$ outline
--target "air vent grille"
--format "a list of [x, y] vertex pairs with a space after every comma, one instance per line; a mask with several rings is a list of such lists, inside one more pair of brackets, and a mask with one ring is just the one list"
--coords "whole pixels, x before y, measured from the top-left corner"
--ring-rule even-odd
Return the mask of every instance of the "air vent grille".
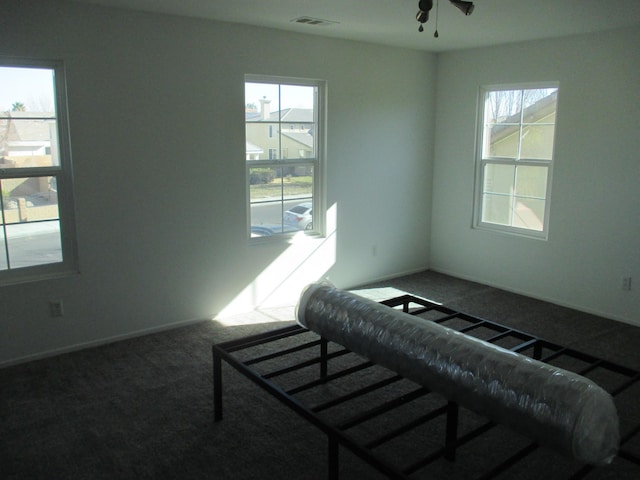
[[327, 26], [332, 25], [340, 23], [339, 22], [322, 19], [307, 16], [303, 16], [291, 20], [291, 22], [315, 26]]

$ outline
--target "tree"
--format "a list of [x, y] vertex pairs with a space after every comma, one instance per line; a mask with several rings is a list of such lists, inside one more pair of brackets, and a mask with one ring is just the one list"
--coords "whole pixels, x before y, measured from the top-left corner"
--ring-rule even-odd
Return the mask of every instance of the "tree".
[[[520, 115], [522, 110], [530, 109], [536, 103], [546, 97], [556, 92], [557, 88], [530, 88], [532, 89], [514, 90], [497, 90], [489, 92], [486, 98], [485, 107], [485, 123], [487, 121], [500, 123], [509, 119], [515, 115]], [[511, 120], [516, 122], [516, 119]]]
[[12, 105], [12, 111], [15, 112], [22, 112], [26, 111], [26, 106], [21, 102], [14, 102]]

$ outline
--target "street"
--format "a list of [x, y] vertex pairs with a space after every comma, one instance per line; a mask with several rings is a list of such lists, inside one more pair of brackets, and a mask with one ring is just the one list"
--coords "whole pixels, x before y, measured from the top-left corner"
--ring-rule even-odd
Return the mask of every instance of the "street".
[[286, 200], [282, 203], [278, 201], [267, 203], [253, 204], [251, 207], [251, 226], [278, 226], [282, 225], [283, 217], [284, 212], [292, 207], [301, 203], [310, 202], [310, 198], [298, 198], [291, 200]]
[[[11, 265], [11, 269], [51, 263], [62, 262], [62, 253], [58, 221], [49, 222], [27, 223], [6, 226], [8, 237], [8, 246]], [[7, 269], [7, 261], [3, 248], [0, 257], [0, 270]], [[4, 244], [4, 232], [0, 229], [0, 239]]]

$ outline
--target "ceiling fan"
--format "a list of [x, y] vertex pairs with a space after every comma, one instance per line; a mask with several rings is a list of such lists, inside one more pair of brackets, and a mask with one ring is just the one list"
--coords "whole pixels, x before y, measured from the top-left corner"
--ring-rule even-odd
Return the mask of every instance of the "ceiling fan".
[[[420, 23], [418, 31], [420, 32], [424, 31], [423, 24], [427, 22], [429, 18], [429, 12], [433, 7], [433, 0], [419, 0], [418, 4], [419, 10], [416, 16], [416, 20]], [[464, 14], [468, 16], [474, 11], [475, 5], [471, 1], [449, 0], [449, 2]], [[439, 0], [436, 0], [436, 29], [434, 35], [438, 39], [437, 20], [438, 4]]]

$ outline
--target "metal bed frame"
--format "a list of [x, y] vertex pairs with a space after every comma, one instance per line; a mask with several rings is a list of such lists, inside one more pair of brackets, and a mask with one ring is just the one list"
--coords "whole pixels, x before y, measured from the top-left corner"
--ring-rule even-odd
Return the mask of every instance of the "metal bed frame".
[[[429, 478], [446, 462], [446, 478], [455, 478], [450, 465], [465, 465], [456, 461], [456, 456], [463, 457], [467, 450], [475, 452], [472, 472], [462, 469], [456, 474], [463, 478], [489, 479], [537, 468], [545, 468], [545, 478], [593, 478], [606, 471], [609, 476], [617, 469], [616, 478], [640, 478], [640, 419], [629, 414], [624, 407], [625, 402], [637, 403], [640, 390], [640, 372], [542, 339], [488, 320], [463, 313], [412, 295], [403, 295], [381, 303], [523, 354], [586, 376], [597, 382], [615, 398], [619, 412], [622, 434], [620, 450], [612, 465], [605, 467], [583, 465], [547, 451], [531, 440], [511, 433], [508, 429], [474, 414], [414, 383], [296, 325], [213, 345], [214, 422], [222, 421], [223, 405], [222, 364], [223, 360], [297, 413], [327, 435], [328, 443], [327, 475], [330, 480], [338, 479], [340, 446], [348, 450], [390, 479], [406, 479]], [[384, 447], [404, 441], [410, 448], [401, 446], [402, 456], [385, 453]]]

